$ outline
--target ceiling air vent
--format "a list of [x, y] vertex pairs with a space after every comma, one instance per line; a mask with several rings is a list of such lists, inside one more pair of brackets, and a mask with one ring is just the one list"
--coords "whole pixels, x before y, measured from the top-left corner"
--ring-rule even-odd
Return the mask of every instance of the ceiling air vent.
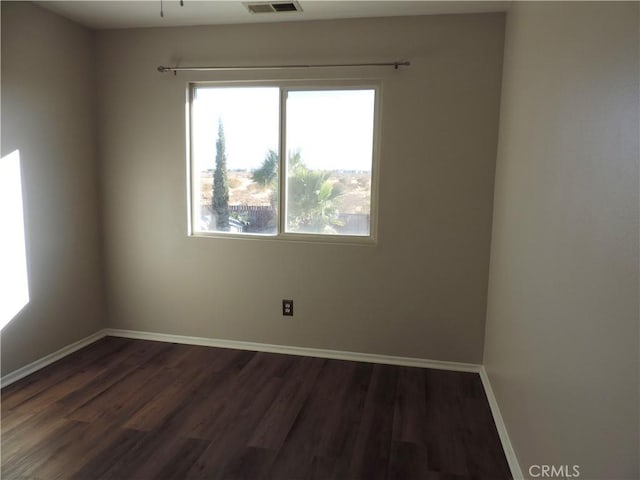
[[259, 13], [275, 13], [298, 12], [302, 12], [302, 8], [297, 1], [277, 1], [275, 2], [258, 2], [244, 3], [250, 13], [254, 14]]

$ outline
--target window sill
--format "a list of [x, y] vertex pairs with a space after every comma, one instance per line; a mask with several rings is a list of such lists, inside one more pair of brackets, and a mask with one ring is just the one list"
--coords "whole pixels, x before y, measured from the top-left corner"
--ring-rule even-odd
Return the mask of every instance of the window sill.
[[373, 246], [377, 245], [377, 240], [371, 236], [348, 236], [344, 235], [338, 236], [333, 235], [311, 234], [300, 234], [290, 233], [273, 235], [244, 233], [241, 234], [229, 232], [194, 232], [187, 235], [191, 238], [225, 239], [257, 241], [276, 242], [288, 242], [314, 244], [357, 246]]

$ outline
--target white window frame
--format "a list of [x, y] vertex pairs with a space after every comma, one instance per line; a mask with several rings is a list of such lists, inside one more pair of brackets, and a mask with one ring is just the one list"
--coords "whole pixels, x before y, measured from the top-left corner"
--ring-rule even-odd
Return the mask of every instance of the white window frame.
[[[195, 237], [238, 239], [258, 239], [266, 241], [293, 241], [342, 244], [377, 244], [378, 222], [378, 207], [381, 108], [382, 82], [375, 80], [297, 80], [294, 81], [190, 81], [187, 86], [186, 124], [187, 138], [187, 187], [188, 237]], [[199, 205], [194, 198], [195, 190], [193, 186], [198, 179], [194, 167], [193, 151], [191, 147], [193, 140], [193, 114], [192, 104], [194, 89], [204, 87], [278, 87], [280, 93], [279, 138], [278, 150], [279, 156], [278, 179], [279, 183], [278, 224], [277, 234], [244, 233], [215, 231], [211, 232], [194, 231], [194, 226], [197, 220], [194, 206]], [[286, 232], [286, 190], [287, 184], [286, 131], [287, 117], [286, 105], [288, 93], [292, 91], [321, 91], [324, 90], [374, 90], [374, 117], [371, 174], [371, 191], [369, 221], [369, 235], [344, 235]]]

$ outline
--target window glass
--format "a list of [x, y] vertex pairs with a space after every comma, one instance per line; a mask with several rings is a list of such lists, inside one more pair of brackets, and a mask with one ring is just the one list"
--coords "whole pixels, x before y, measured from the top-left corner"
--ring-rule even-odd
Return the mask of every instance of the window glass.
[[279, 103], [279, 89], [275, 87], [196, 87], [193, 92], [192, 115], [192, 179], [194, 232], [224, 232], [270, 234], [276, 234], [278, 221]]
[[312, 91], [288, 91], [286, 107], [287, 182], [286, 199], [286, 231], [338, 235], [370, 235], [372, 161], [375, 90], [318, 90]]

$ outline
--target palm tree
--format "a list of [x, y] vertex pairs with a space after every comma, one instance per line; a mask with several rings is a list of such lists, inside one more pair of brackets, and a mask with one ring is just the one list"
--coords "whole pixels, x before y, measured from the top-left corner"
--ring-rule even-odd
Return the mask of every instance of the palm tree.
[[[335, 201], [342, 193], [338, 187], [329, 181], [330, 172], [309, 169], [304, 163], [298, 150], [289, 154], [288, 160], [287, 197], [287, 227], [292, 231], [316, 233], [335, 233], [334, 227], [342, 225], [337, 216], [338, 212]], [[255, 182], [264, 186], [270, 186], [273, 190], [271, 202], [275, 209], [278, 201], [277, 187], [279, 158], [275, 151], [269, 150], [261, 166], [253, 172], [252, 177]]]
[[308, 169], [300, 157], [300, 152], [294, 152], [289, 158], [288, 166], [287, 217], [287, 226], [293, 231], [320, 233], [335, 233], [335, 227], [342, 225], [338, 218], [338, 212], [335, 201], [342, 193], [338, 187], [328, 180], [331, 172]]
[[[277, 211], [278, 201], [278, 178], [279, 156], [277, 152], [273, 150], [269, 150], [261, 166], [252, 172], [252, 178], [254, 182], [260, 185], [271, 189], [270, 204], [274, 211]], [[275, 228], [275, 218], [268, 222]]]

